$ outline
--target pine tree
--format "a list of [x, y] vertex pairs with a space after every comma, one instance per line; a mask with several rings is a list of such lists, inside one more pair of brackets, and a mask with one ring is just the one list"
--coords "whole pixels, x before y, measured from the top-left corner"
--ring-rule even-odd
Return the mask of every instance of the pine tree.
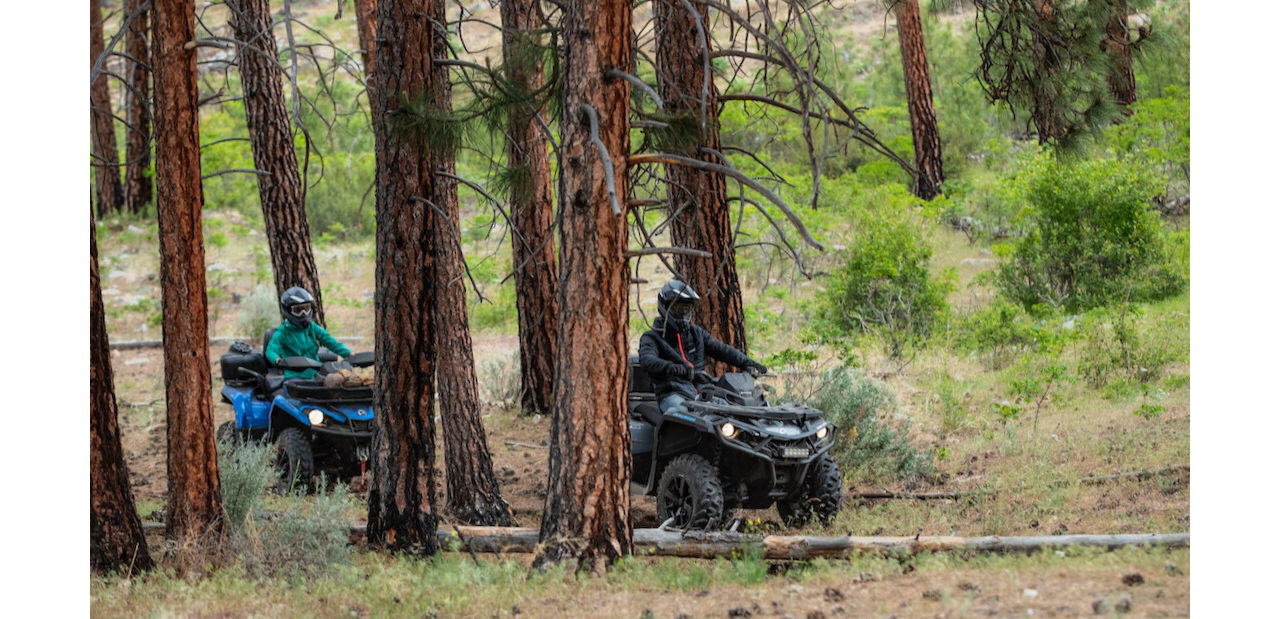
[[[718, 339], [742, 351], [748, 351], [741, 289], [736, 268], [735, 247], [724, 173], [674, 164], [665, 167], [668, 184], [667, 208], [672, 220], [670, 229], [672, 245], [708, 252], [710, 257], [681, 254], [674, 256], [675, 276], [692, 285], [703, 298], [698, 311], [698, 323]], [[721, 151], [718, 94], [710, 70], [710, 34], [707, 30], [708, 10], [705, 4], [693, 4], [697, 18], [689, 12], [682, 0], [654, 0], [654, 19], [658, 90], [672, 125], [697, 134], [688, 139], [686, 152], [675, 153], [712, 163], [722, 163], [717, 153]], [[728, 367], [717, 361], [710, 360], [708, 371], [715, 373], [727, 371]]]
[[505, 77], [518, 97], [507, 106], [507, 154], [510, 179], [508, 195], [512, 225], [512, 255], [520, 343], [521, 409], [525, 414], [545, 414], [551, 411], [558, 314], [556, 299], [556, 260], [552, 241], [554, 210], [551, 193], [548, 140], [542, 129], [545, 125], [539, 94], [546, 86], [542, 50], [531, 31], [540, 27], [536, 0], [504, 0], [500, 6], [503, 28], [503, 52]]
[[547, 492], [539, 538], [541, 546], [533, 564], [537, 568], [573, 560], [579, 569], [597, 571], [632, 551], [629, 486], [631, 461], [625, 397], [628, 373], [628, 271], [626, 259], [627, 228], [618, 203], [627, 199], [626, 157], [629, 151], [629, 82], [604, 75], [608, 69], [627, 69], [632, 59], [632, 9], [630, 0], [569, 0], [562, 24], [564, 46], [564, 87], [562, 113], [561, 232], [558, 345], [573, 354], [559, 354], [556, 359]]
[[150, 7], [145, 0], [126, 0], [123, 11], [126, 16], [137, 14], [130, 23], [125, 39], [125, 47], [128, 59], [127, 118], [129, 125], [126, 134], [126, 152], [124, 196], [125, 208], [132, 213], [139, 213], [153, 198], [153, 189], [151, 175], [151, 114], [149, 97], [151, 72], [148, 36]]
[[201, 182], [197, 101], [196, 52], [184, 46], [195, 38], [195, 15], [190, 3], [177, 0], [156, 0], [154, 11], [154, 56], [157, 209], [158, 217], [167, 432], [168, 491], [166, 536], [177, 543], [195, 540], [217, 544], [223, 534], [224, 513], [222, 508], [213, 430], [202, 213], [203, 198]]
[[237, 64], [241, 77], [246, 119], [255, 167], [266, 173], [256, 175], [272, 263], [277, 297], [290, 287], [299, 286], [308, 290], [315, 298], [314, 320], [325, 325], [321, 286], [313, 254], [303, 195], [303, 190], [290, 122], [284, 96], [275, 37], [272, 31], [271, 9], [269, 0], [228, 0], [230, 19], [237, 41]]
[[92, 569], [104, 572], [121, 569], [136, 571], [150, 569], [153, 565], [132, 496], [128, 471], [121, 445], [109, 347], [99, 273], [96, 237], [91, 216], [90, 241], [90, 463], [90, 496], [91, 518], [90, 560]]
[[[114, 130], [113, 110], [107, 74], [100, 74], [92, 81], [90, 94], [91, 102], [91, 137], [96, 185], [97, 211], [99, 218], [117, 210], [123, 205], [124, 197], [121, 180], [116, 137]], [[103, 25], [99, 0], [90, 0], [90, 63], [91, 67], [104, 52]]]
[[894, 7], [897, 19], [898, 33], [915, 157], [916, 173], [913, 190], [918, 197], [927, 200], [937, 195], [945, 178], [943, 168], [940, 138], [933, 104], [929, 72], [918, 0], [899, 0]]

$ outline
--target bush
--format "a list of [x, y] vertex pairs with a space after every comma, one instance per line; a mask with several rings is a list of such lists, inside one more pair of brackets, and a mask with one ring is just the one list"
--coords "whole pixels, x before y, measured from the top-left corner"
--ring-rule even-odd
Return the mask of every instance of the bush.
[[251, 295], [242, 298], [236, 317], [236, 324], [240, 333], [249, 337], [251, 345], [256, 346], [268, 329], [277, 326], [281, 321], [279, 306], [273, 285], [259, 284]]
[[836, 330], [845, 333], [876, 333], [885, 337], [885, 351], [896, 358], [910, 344], [926, 339], [946, 307], [947, 282], [932, 275], [929, 269], [932, 250], [919, 229], [905, 218], [879, 213], [863, 219], [854, 238], [842, 255], [843, 264], [833, 275], [823, 295], [822, 314]]
[[897, 432], [887, 424], [887, 417], [897, 409], [896, 397], [885, 383], [864, 377], [852, 368], [837, 368], [823, 373], [822, 387], [807, 404], [825, 412], [827, 418], [837, 424], [840, 433], [833, 448], [833, 454], [845, 474], [858, 474], [871, 479], [891, 478], [910, 481], [932, 477], [934, 468], [929, 456], [913, 447], [907, 440], [904, 432]]
[[513, 408], [520, 405], [521, 387], [521, 362], [518, 349], [500, 358], [487, 361], [482, 364], [480, 372], [480, 379], [483, 399], [486, 403], [506, 409]]
[[1128, 299], [1141, 300], [1159, 298], [1185, 289], [1186, 279], [1169, 268], [1167, 242], [1157, 215], [1148, 208], [1151, 198], [1160, 193], [1160, 186], [1149, 168], [1124, 160], [1096, 160], [1073, 164], [1040, 158], [1028, 174], [1026, 188], [1031, 224], [1028, 234], [1016, 242], [1009, 260], [1001, 265], [995, 280], [1005, 296], [1029, 309], [1040, 302], [1074, 311], [1092, 308]]
[[242, 533], [254, 515], [255, 509], [260, 506], [262, 497], [275, 481], [275, 473], [272, 466], [274, 453], [270, 446], [256, 441], [238, 444], [220, 441], [217, 445], [219, 480], [228, 524], [233, 535]]
[[1078, 365], [1078, 373], [1089, 385], [1098, 388], [1110, 385], [1117, 380], [1131, 380], [1145, 385], [1162, 378], [1165, 367], [1184, 358], [1185, 343], [1178, 339], [1187, 333], [1188, 323], [1176, 324], [1177, 315], [1164, 318], [1160, 327], [1152, 328], [1141, 324], [1143, 310], [1135, 304], [1125, 303], [1114, 308], [1094, 310], [1084, 317], [1083, 331], [1084, 345]]

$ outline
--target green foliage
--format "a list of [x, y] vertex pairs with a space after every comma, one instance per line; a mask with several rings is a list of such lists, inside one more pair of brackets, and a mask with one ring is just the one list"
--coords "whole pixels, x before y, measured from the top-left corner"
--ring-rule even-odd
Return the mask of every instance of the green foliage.
[[[1090, 386], [1097, 388], [1112, 386], [1116, 380], [1131, 381], [1144, 385], [1160, 379], [1166, 366], [1186, 358], [1185, 344], [1178, 339], [1178, 333], [1184, 333], [1189, 324], [1178, 319], [1185, 320], [1185, 315], [1168, 316], [1157, 326], [1142, 324], [1143, 310], [1137, 304], [1123, 303], [1113, 308], [1099, 309], [1087, 313], [1083, 320], [1083, 344], [1077, 372]], [[1109, 387], [1115, 392], [1121, 385]]]
[[928, 479], [936, 472], [928, 454], [913, 447], [905, 436], [905, 430], [898, 431], [890, 427], [888, 418], [897, 408], [896, 399], [892, 391], [883, 382], [865, 377], [852, 368], [836, 368], [823, 373], [822, 387], [807, 404], [825, 412], [827, 418], [837, 424], [839, 431], [833, 453], [846, 475], [858, 475], [871, 480], [889, 478], [907, 480]]
[[276, 295], [274, 286], [269, 284], [258, 284], [251, 295], [246, 296], [242, 299], [236, 314], [236, 323], [238, 332], [248, 336], [252, 345], [256, 346], [268, 329], [277, 326], [281, 321], [278, 299]]
[[252, 526], [255, 510], [261, 506], [263, 497], [275, 480], [275, 473], [272, 466], [274, 455], [271, 446], [255, 441], [236, 444], [220, 440], [217, 446], [219, 481], [228, 524], [233, 534], [243, 534], [247, 526]]
[[1073, 311], [1101, 306], [1128, 298], [1137, 300], [1161, 298], [1183, 290], [1187, 281], [1167, 263], [1167, 242], [1157, 215], [1148, 208], [1151, 198], [1159, 193], [1155, 177], [1148, 168], [1130, 160], [1098, 160], [1070, 163], [1041, 157], [1027, 174], [1025, 189], [1029, 205], [1030, 232], [1016, 242], [1010, 260], [1000, 266], [996, 283], [1007, 297], [1027, 308], [1043, 303]]
[[1144, 163], [1153, 169], [1159, 170], [1165, 182], [1164, 195], [1172, 197], [1189, 193], [1191, 161], [1190, 152], [1190, 93], [1187, 87], [1169, 86], [1160, 98], [1143, 99], [1131, 105], [1132, 115], [1126, 122], [1109, 127], [1105, 133], [1106, 143], [1115, 153]]
[[929, 337], [938, 318], [945, 310], [949, 282], [930, 273], [931, 248], [917, 225], [906, 216], [884, 209], [860, 220], [850, 246], [841, 255], [843, 264], [834, 272], [822, 297], [824, 302], [821, 309], [824, 318], [841, 333], [875, 333], [884, 338], [886, 352], [896, 357], [909, 345], [922, 342]]

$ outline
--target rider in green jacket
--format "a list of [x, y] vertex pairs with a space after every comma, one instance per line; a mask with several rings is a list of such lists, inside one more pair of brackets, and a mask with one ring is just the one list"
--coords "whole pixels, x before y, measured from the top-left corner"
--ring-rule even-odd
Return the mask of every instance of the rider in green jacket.
[[[267, 361], [274, 366], [284, 357], [299, 356], [319, 360], [318, 345], [323, 345], [331, 351], [344, 357], [351, 355], [350, 349], [338, 341], [322, 327], [311, 320], [313, 314], [314, 298], [308, 291], [299, 287], [292, 287], [285, 291], [281, 298], [280, 304], [281, 310], [286, 320], [276, 329], [265, 350]], [[313, 378], [317, 373], [313, 368], [301, 371], [284, 370], [285, 380]]]

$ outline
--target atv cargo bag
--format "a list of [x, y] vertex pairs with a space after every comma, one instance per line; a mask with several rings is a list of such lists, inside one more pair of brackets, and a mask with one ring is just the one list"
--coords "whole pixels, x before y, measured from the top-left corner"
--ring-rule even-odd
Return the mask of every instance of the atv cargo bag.
[[220, 358], [221, 373], [224, 381], [242, 381], [247, 379], [252, 383], [253, 379], [241, 374], [239, 368], [245, 368], [261, 374], [267, 373], [268, 365], [262, 351], [252, 351], [247, 353], [230, 352], [223, 354]]

